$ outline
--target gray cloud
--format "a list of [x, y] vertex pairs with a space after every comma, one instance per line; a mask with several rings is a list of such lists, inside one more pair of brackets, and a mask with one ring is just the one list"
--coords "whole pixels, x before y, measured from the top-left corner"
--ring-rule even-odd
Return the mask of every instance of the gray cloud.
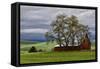
[[[40, 31], [44, 32], [42, 34], [46, 32], [46, 31], [50, 29], [50, 25], [53, 20], [55, 19], [56, 15], [60, 14], [64, 14], [69, 16], [72, 15], [76, 15], [78, 18], [80, 22], [81, 23], [85, 25], [87, 25], [91, 28], [95, 29], [95, 12], [94, 10], [86, 9], [81, 9], [67, 8], [48, 7], [33, 6], [21, 6], [21, 12], [20, 10], [21, 14], [21, 17], [20, 15], [21, 19], [21, 34], [25, 34], [24, 35], [27, 33], [34, 34], [38, 33], [39, 35]], [[95, 32], [95, 30], [92, 30], [92, 32]], [[42, 30], [44, 29], [45, 31]]]

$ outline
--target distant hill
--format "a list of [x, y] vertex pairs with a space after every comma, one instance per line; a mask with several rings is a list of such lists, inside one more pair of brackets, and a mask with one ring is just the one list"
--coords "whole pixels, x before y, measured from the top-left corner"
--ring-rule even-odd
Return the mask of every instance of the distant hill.
[[20, 44], [29, 44], [38, 43], [38, 41], [29, 41], [25, 40], [27, 41], [24, 40], [19, 41], [22, 43]]

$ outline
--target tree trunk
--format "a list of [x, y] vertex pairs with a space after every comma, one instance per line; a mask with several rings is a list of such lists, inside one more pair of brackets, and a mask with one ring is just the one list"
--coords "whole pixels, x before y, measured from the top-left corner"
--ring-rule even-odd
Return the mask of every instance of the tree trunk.
[[75, 39], [73, 34], [72, 37], [72, 46], [74, 46], [75, 42], [74, 43]]
[[58, 41], [60, 48], [61, 46], [61, 38], [59, 32], [58, 34]]
[[74, 46], [74, 39], [72, 39], [72, 46]]

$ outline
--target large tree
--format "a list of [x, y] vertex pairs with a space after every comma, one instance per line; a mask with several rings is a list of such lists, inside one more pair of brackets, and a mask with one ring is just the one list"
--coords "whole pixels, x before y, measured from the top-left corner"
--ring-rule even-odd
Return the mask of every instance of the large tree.
[[79, 21], [77, 17], [73, 15], [69, 17], [68, 17], [64, 15], [58, 15], [55, 20], [51, 23], [51, 31], [47, 32], [46, 33], [45, 35], [48, 41], [55, 41], [60, 45], [58, 46], [63, 46], [61, 45], [66, 46], [72, 45], [70, 46], [75, 46], [76, 42], [75, 42], [77, 39], [77, 45], [81, 45], [80, 44], [82, 40], [82, 38], [88, 31], [88, 26], [85, 26], [79, 23]]

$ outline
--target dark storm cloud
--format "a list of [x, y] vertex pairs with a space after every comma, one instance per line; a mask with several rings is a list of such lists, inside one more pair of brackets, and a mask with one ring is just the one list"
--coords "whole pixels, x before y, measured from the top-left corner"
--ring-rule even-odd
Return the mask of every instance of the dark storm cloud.
[[21, 25], [21, 29], [30, 29], [34, 28], [35, 30], [35, 28], [48, 29], [50, 28], [50, 26], [45, 24], [34, 24], [37, 22], [34, 23]]

